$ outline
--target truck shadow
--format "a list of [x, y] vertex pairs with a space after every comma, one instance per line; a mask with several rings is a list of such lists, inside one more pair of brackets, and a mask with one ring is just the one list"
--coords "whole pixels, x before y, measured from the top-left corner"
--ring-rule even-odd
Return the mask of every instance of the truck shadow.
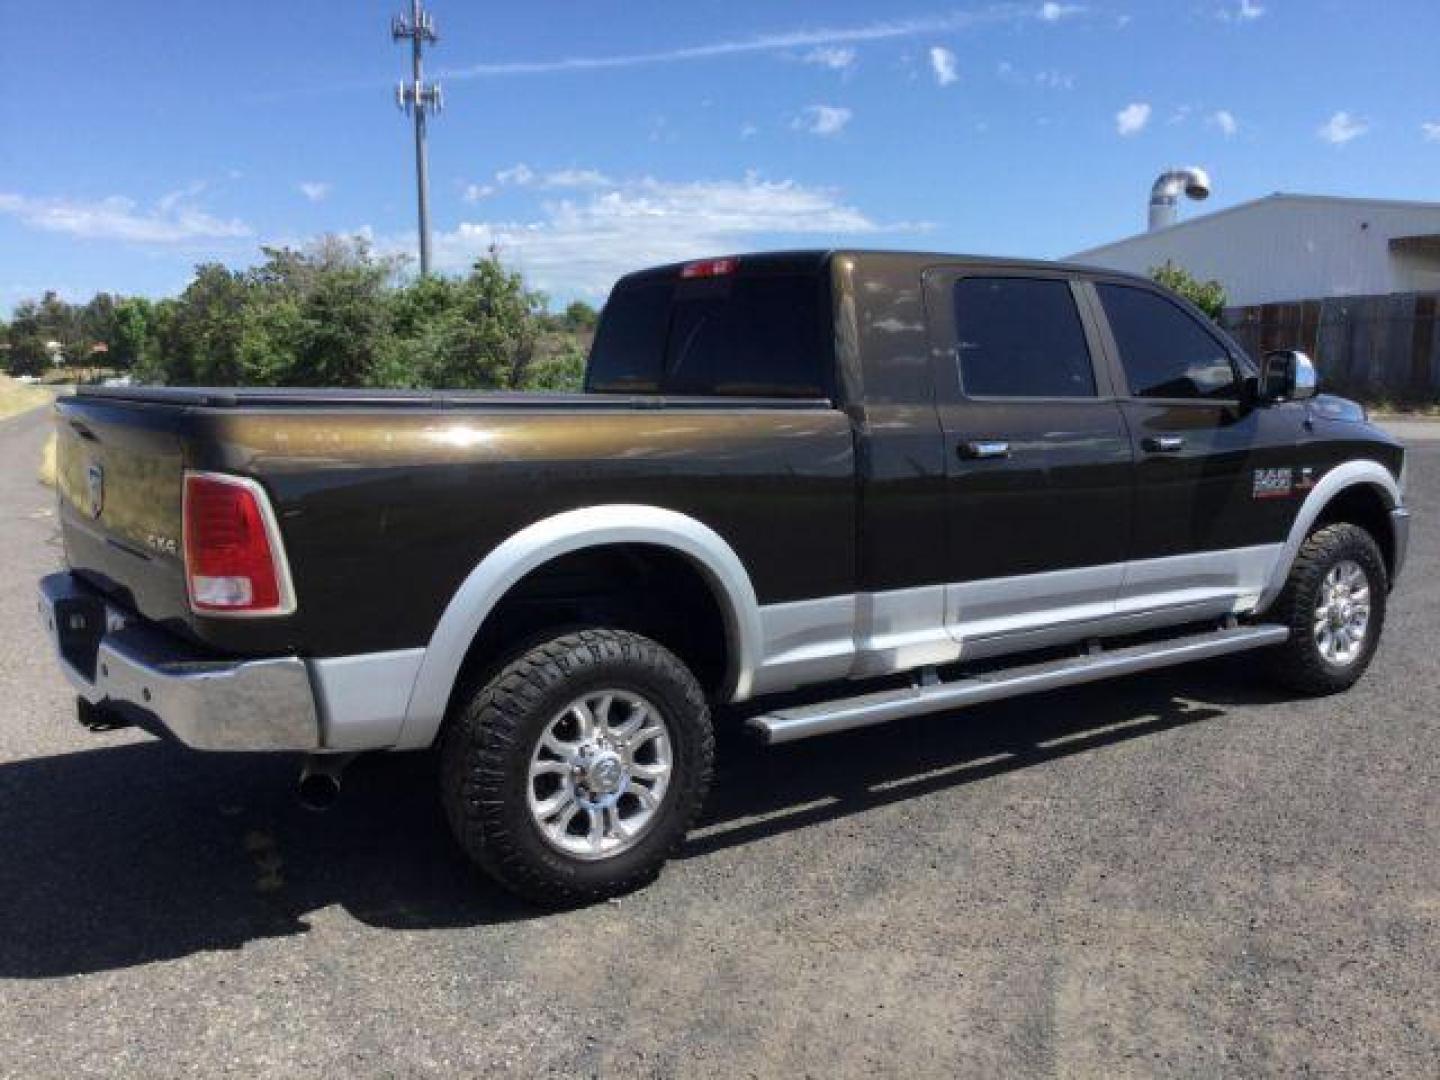
[[[269, 755], [199, 755], [160, 741], [131, 742], [88, 751], [0, 764], [0, 978], [46, 978], [122, 968], [309, 931], [308, 915], [337, 903], [367, 926], [401, 929], [455, 928], [550, 917], [491, 885], [455, 848], [434, 794], [433, 761], [428, 755], [378, 756], [355, 763], [337, 809], [320, 816], [303, 811], [293, 800], [298, 761]], [[1164, 673], [974, 709], [962, 717], [933, 717], [767, 750], [734, 733], [722, 736], [713, 801], [680, 858], [693, 859], [775, 834], [1224, 715], [1226, 706], [1280, 700], [1236, 681], [1229, 666], [1202, 665], [1182, 674]]]

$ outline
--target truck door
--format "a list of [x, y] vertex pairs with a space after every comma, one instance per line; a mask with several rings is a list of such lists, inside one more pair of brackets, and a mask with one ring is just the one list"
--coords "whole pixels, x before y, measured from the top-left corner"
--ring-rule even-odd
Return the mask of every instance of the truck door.
[[1078, 286], [1062, 273], [943, 267], [926, 274], [926, 298], [938, 408], [946, 444], [945, 513], [948, 519], [947, 626], [968, 659], [1083, 638], [1106, 626], [1122, 583], [1132, 523], [1133, 451], [1094, 326], [1081, 313], [1088, 310]]
[[1262, 590], [1294, 516], [1296, 486], [1305, 484], [1305, 470], [1294, 467], [1300, 433], [1300, 409], [1256, 409], [1244, 401], [1240, 352], [1205, 320], [1165, 293], [1137, 281], [1095, 281], [1095, 305], [1136, 454], [1136, 505], [1130, 564], [1120, 598], [1120, 607], [1170, 614], [1169, 623], [1243, 610]]

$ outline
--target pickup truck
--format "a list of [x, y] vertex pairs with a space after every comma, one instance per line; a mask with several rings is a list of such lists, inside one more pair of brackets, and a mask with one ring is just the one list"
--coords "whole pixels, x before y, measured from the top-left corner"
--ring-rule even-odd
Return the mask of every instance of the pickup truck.
[[136, 725], [201, 750], [303, 752], [301, 795], [316, 804], [334, 798], [344, 763], [359, 752], [436, 750], [438, 791], [460, 846], [505, 886], [538, 902], [573, 905], [644, 884], [685, 839], [712, 778], [713, 722], [743, 724], [768, 743], [783, 742], [1246, 650], [1296, 693], [1325, 694], [1349, 688], [1371, 663], [1408, 541], [1403, 449], [1349, 401], [1316, 393], [1315, 368], [1301, 352], [1270, 352], [1258, 364], [1190, 304], [1145, 280], [1078, 266], [942, 255], [833, 251], [729, 256], [646, 270], [620, 280], [603, 311], [581, 394], [114, 387], [82, 390], [57, 404], [59, 513], [67, 569], [40, 582], [40, 612], [90, 728]]

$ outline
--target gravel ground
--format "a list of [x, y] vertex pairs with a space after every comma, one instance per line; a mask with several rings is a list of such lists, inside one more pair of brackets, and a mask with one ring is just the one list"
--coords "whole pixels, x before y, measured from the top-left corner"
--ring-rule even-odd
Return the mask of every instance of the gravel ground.
[[1210, 664], [766, 751], [733, 737], [722, 740], [717, 790], [703, 827], [655, 886], [617, 903], [566, 914], [538, 913], [502, 895], [461, 859], [445, 832], [422, 757], [361, 761], [335, 812], [310, 816], [293, 804], [294, 759], [191, 754], [131, 733], [85, 734], [32, 616], [32, 581], [59, 561], [50, 494], [33, 481], [46, 420], [42, 411], [0, 423], [0, 970], [0, 1074], [12, 1076], [477, 1074], [637, 1076], [1435, 1076], [1440, 1054], [1440, 740], [1436, 731], [1440, 627], [1440, 446], [1417, 446], [1410, 477], [1416, 524], [1412, 557], [1373, 673], [1348, 696], [1299, 702], [1269, 693], [1241, 662]]

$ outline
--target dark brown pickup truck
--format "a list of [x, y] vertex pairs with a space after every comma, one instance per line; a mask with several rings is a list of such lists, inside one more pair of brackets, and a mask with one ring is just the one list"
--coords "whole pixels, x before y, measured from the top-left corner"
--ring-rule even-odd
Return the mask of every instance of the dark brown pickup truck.
[[1302, 353], [1270, 353], [1258, 367], [1192, 306], [1145, 281], [1081, 267], [936, 255], [818, 252], [729, 257], [643, 271], [619, 282], [603, 314], [581, 395], [158, 388], [85, 389], [58, 405], [60, 510], [68, 569], [41, 582], [40, 608], [91, 727], [136, 723], [200, 749], [303, 751], [302, 794], [318, 802], [336, 793], [342, 765], [357, 751], [440, 748], [442, 797], [461, 845], [509, 887], [542, 901], [571, 902], [610, 895], [647, 880], [683, 839], [711, 779], [713, 707], [773, 743], [1259, 647], [1285, 683], [1307, 693], [1343, 690], [1365, 670], [1380, 636], [1387, 594], [1404, 559], [1403, 450], [1345, 400], [1315, 395], [1314, 369]]

